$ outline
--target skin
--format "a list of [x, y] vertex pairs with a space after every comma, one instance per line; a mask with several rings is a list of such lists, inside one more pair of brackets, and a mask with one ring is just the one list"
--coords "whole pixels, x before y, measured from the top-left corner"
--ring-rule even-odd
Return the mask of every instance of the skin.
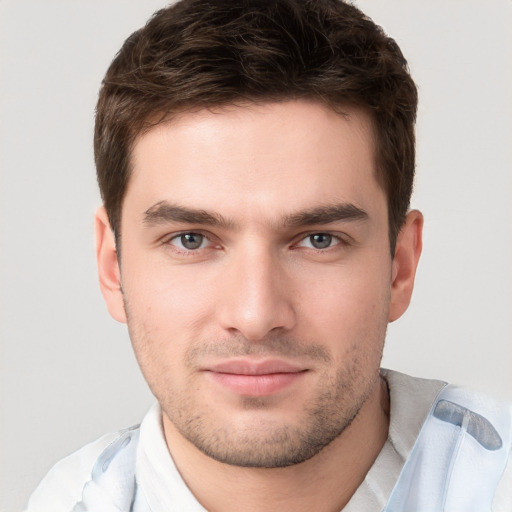
[[375, 179], [374, 145], [371, 121], [364, 111], [349, 107], [343, 117], [321, 104], [300, 100], [187, 113], [152, 129], [137, 140], [132, 151], [133, 171], [123, 204], [120, 265], [105, 210], [99, 209], [96, 219], [100, 284], [111, 315], [128, 325], [133, 346], [143, 373], [162, 408], [164, 430], [169, 449], [185, 481], [204, 507], [211, 511], [249, 510], [339, 510], [348, 502], [376, 458], [387, 437], [389, 407], [387, 389], [378, 374], [387, 324], [402, 315], [409, 303], [421, 247], [422, 215], [412, 210], [398, 238], [394, 259], [390, 257], [386, 195]]

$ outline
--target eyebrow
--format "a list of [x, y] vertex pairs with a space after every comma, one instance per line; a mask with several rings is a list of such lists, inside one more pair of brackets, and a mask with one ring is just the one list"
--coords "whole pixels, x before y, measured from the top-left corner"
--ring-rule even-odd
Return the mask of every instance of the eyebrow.
[[[205, 225], [213, 227], [232, 228], [236, 223], [216, 213], [198, 209], [194, 209], [170, 203], [164, 200], [157, 203], [144, 212], [143, 223], [150, 225], [157, 225], [172, 222]], [[284, 227], [295, 227], [327, 224], [342, 221], [360, 221], [369, 219], [367, 212], [353, 204], [347, 203], [321, 206], [288, 215], [278, 224]]]
[[366, 211], [350, 203], [342, 203], [340, 204], [317, 207], [290, 215], [285, 218], [283, 224], [290, 227], [307, 226], [333, 223], [340, 221], [358, 221], [367, 220], [369, 216]]
[[164, 200], [157, 203], [144, 212], [143, 223], [150, 225], [155, 225], [173, 222], [192, 224], [197, 224], [227, 228], [233, 226], [233, 222], [229, 221], [220, 215], [202, 210], [198, 210], [172, 204]]

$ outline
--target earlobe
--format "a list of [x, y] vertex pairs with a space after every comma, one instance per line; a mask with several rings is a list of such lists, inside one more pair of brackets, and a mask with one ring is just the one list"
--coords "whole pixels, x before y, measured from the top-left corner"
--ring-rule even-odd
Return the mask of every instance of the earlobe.
[[389, 322], [396, 320], [404, 313], [409, 305], [414, 285], [415, 275], [422, 248], [423, 215], [418, 210], [413, 210], [408, 213], [405, 222], [398, 236], [392, 270], [391, 296], [389, 316]]
[[95, 216], [96, 251], [99, 280], [101, 290], [111, 316], [115, 319], [120, 322], [126, 323], [126, 317], [122, 293], [120, 269], [117, 254], [114, 235], [109, 223], [108, 216], [104, 207], [102, 205], [97, 211]]

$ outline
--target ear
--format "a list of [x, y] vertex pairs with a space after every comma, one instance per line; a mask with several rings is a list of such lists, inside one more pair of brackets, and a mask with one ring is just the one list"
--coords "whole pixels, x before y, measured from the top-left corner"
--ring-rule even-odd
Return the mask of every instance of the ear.
[[116, 320], [120, 322], [126, 323], [126, 316], [124, 307], [123, 296], [121, 285], [121, 276], [114, 235], [109, 223], [108, 216], [103, 206], [97, 210], [95, 217], [96, 251], [100, 287], [108, 309], [112, 317]]
[[395, 321], [405, 312], [410, 302], [413, 289], [416, 270], [421, 253], [422, 245], [423, 214], [416, 210], [412, 210], [407, 214], [405, 223], [399, 233], [397, 240], [395, 254], [393, 261], [392, 268], [391, 298], [389, 316], [389, 322]]

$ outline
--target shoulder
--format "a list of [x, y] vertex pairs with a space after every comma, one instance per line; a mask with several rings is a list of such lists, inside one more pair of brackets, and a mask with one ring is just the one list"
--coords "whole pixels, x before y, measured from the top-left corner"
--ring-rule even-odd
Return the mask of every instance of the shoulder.
[[56, 463], [40, 483], [30, 498], [25, 512], [70, 512], [76, 504], [81, 501], [85, 486], [91, 479], [98, 462], [105, 462], [125, 439], [134, 433], [138, 433], [138, 426], [107, 434], [90, 443]]
[[[398, 432], [403, 423], [411, 422], [410, 415], [418, 406], [414, 404], [414, 398], [423, 405], [422, 415], [428, 410], [389, 503], [393, 510], [410, 510], [413, 503], [413, 510], [465, 510], [469, 511], [492, 510], [509, 510], [512, 503], [509, 493], [511, 484], [512, 404], [496, 400], [484, 394], [456, 386], [415, 379], [397, 374], [386, 375], [389, 380], [393, 407], [393, 384], [395, 388], [395, 401], [400, 407], [394, 423]], [[405, 503], [409, 508], [399, 508]], [[456, 504], [465, 504], [457, 508]], [[430, 397], [426, 401], [421, 398]]]
[[[432, 413], [432, 422], [443, 423], [458, 434], [458, 444], [454, 452], [450, 478], [451, 487], [462, 489], [469, 484], [469, 488], [478, 489], [478, 498], [474, 501], [482, 500], [486, 490], [489, 495], [489, 501], [478, 505], [479, 507], [490, 506], [494, 512], [510, 511], [512, 507], [512, 404], [507, 402], [495, 399], [485, 394], [459, 387], [450, 385], [441, 393]], [[457, 492], [452, 493], [458, 499]]]

